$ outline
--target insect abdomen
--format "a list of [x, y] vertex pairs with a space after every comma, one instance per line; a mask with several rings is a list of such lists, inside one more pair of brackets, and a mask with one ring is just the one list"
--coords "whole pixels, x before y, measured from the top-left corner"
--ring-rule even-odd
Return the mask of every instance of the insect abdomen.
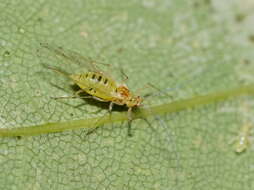
[[115, 82], [111, 79], [107, 77], [101, 73], [95, 72], [87, 72], [87, 73], [71, 75], [72, 80], [82, 89], [87, 93], [105, 100], [111, 101], [112, 97], [112, 92], [115, 92], [116, 86]]

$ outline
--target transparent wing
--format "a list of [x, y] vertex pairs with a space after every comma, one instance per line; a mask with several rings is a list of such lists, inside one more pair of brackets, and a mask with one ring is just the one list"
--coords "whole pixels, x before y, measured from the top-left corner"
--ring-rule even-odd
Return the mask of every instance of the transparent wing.
[[46, 49], [52, 53], [53, 53], [63, 60], [62, 61], [75, 64], [80, 66], [83, 67], [84, 67], [90, 71], [99, 72], [103, 72], [102, 70], [98, 65], [110, 66], [110, 65], [102, 63], [99, 63], [95, 61], [88, 57], [83, 56], [78, 53], [77, 52], [66, 49], [64, 49], [61, 47], [57, 46], [53, 44], [45, 43], [40, 43], [40, 46], [45, 49]]

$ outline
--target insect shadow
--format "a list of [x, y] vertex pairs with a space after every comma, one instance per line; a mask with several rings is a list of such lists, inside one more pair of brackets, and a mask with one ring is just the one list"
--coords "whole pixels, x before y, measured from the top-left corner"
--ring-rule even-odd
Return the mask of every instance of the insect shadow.
[[[71, 106], [75, 108], [78, 108], [88, 104], [89, 105], [94, 106], [98, 108], [99, 108], [98, 111], [91, 113], [96, 113], [100, 112], [104, 110], [108, 110], [109, 104], [111, 103], [107, 102], [100, 102], [95, 99], [91, 97], [92, 98], [83, 98], [81, 97], [86, 97], [90, 95], [84, 91], [83, 91], [78, 94], [80, 95], [74, 98], [76, 99], [83, 100], [84, 102], [80, 104], [77, 105], [65, 104]], [[112, 112], [116, 111], [117, 112], [125, 112], [129, 109], [128, 108], [124, 106], [114, 105], [114, 110], [113, 108]], [[74, 84], [70, 84], [70, 89], [74, 92], [71, 94], [75, 94], [75, 92], [82, 90], [78, 85]], [[67, 92], [65, 89], [54, 83], [50, 82], [50, 84], [51, 86], [67, 93], [69, 93], [71, 92]], [[57, 102], [57, 97], [51, 97], [51, 98], [56, 100]], [[62, 101], [61, 101], [62, 103], [64, 102]]]
[[[84, 102], [84, 104], [80, 104], [74, 107], [84, 106], [82, 105], [87, 104], [100, 108], [100, 111], [104, 110], [108, 110], [110, 102], [101, 102], [91, 97], [92, 98], [81, 98], [84, 97], [90, 96], [89, 94], [84, 91], [83, 91], [79, 93], [79, 96], [81, 96], [76, 98], [78, 99], [82, 99]], [[113, 109], [112, 112], [116, 111], [117, 112], [125, 112], [129, 109], [125, 106], [122, 106], [115, 104]], [[79, 86], [75, 84], [71, 84], [70, 86], [74, 93], [78, 91], [82, 90]]]
[[[100, 102], [93, 98], [82, 98], [82, 97], [86, 97], [90, 95], [84, 91], [83, 91], [79, 93], [79, 95], [80, 97], [75, 97], [75, 99], [82, 99], [84, 102], [80, 104], [76, 105], [73, 105], [69, 103], [66, 102], [68, 101], [62, 101], [60, 102], [68, 106], [75, 107], [73, 108], [78, 109], [81, 107], [85, 105], [89, 105], [94, 106], [98, 108], [98, 110], [94, 112], [90, 112], [90, 114], [97, 114], [105, 110], [109, 111], [104, 114], [111, 114], [111, 112], [125, 112], [129, 109], [128, 108], [127, 106], [114, 105], [114, 108], [110, 113], [108, 108], [110, 103], [108, 102]], [[69, 84], [70, 88], [73, 92], [74, 95], [75, 93], [76, 92], [81, 90], [81, 89], [78, 85], [74, 84]], [[67, 92], [65, 89], [54, 83], [50, 82], [50, 84], [51, 86], [67, 93], [69, 93], [71, 92]], [[129, 138], [130, 137], [134, 136], [132, 134], [131, 127], [129, 124], [127, 130]], [[87, 134], [88, 135], [89, 135], [96, 131], [99, 126], [96, 126], [95, 128], [88, 131]], [[51, 98], [56, 100], [58, 102], [57, 97], [51, 97]], [[82, 112], [83, 110], [82, 108], [82, 110], [80, 109]]]

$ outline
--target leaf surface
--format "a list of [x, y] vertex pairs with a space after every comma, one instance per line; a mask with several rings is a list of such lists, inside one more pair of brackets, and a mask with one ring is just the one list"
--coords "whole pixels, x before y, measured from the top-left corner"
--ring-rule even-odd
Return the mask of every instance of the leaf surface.
[[[254, 5], [252, 1], [241, 2], [224, 0], [160, 1], [145, 0], [141, 1], [120, 1], [114, 0], [106, 1], [30, 1], [14, 1], [0, 3], [0, 126], [2, 131], [21, 129], [26, 132], [42, 125], [50, 128], [50, 123], [54, 123], [60, 127], [66, 126], [70, 129], [80, 120], [84, 123], [95, 117], [102, 117], [107, 114], [108, 104], [90, 100], [77, 99], [56, 101], [49, 97], [72, 95], [76, 90], [68, 79], [44, 68], [41, 63], [56, 65], [69, 72], [76, 72], [83, 68], [78, 65], [63, 64], [56, 55], [42, 51], [39, 43], [51, 43], [76, 52], [81, 55], [106, 64], [111, 64], [114, 69], [107, 71], [119, 81], [123, 80], [116, 68], [120, 68], [129, 76], [128, 85], [133, 92], [150, 82], [163, 92], [162, 94], [154, 89], [146, 88], [138, 93], [144, 95], [151, 92], [152, 96], [145, 98], [143, 109], [150, 113], [143, 119], [133, 120], [131, 130], [133, 137], [127, 136], [126, 110], [115, 106], [112, 121], [99, 128], [87, 136], [87, 129], [80, 124], [77, 130], [66, 130], [59, 133], [48, 133], [35, 136], [17, 138], [13, 137], [0, 139], [0, 160], [1, 164], [0, 189], [143, 189], [249, 189], [253, 186], [252, 165], [253, 152], [252, 145], [243, 153], [236, 155], [233, 141], [246, 121], [252, 122], [253, 108], [253, 74], [254, 68], [253, 59], [253, 13]], [[222, 92], [229, 94], [223, 103], [217, 97]], [[164, 112], [160, 115], [156, 106], [163, 106]], [[114, 118], [118, 113], [123, 118], [120, 122]], [[176, 109], [179, 104], [185, 109]], [[195, 100], [192, 104], [184, 100]], [[244, 94], [240, 92], [248, 87]], [[210, 100], [202, 98], [209, 96]], [[164, 96], [164, 92], [171, 96]]]

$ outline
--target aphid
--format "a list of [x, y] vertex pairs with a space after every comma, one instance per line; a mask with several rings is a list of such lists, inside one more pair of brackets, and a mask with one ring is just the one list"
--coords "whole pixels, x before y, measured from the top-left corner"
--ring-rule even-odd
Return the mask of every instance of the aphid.
[[[119, 83], [105, 73], [101, 70], [97, 68], [97, 66], [94, 61], [92, 61], [87, 58], [83, 57], [77, 53], [73, 52], [69, 50], [64, 50], [59, 47], [50, 46], [49, 44], [41, 44], [41, 46], [55, 53], [65, 59], [71, 62], [78, 64], [86, 64], [88, 71], [83, 73], [75, 74], [70, 74], [56, 67], [46, 66], [47, 68], [64, 75], [71, 79], [72, 81], [80, 87], [80, 90], [76, 92], [74, 96], [68, 97], [70, 98], [79, 97], [78, 94], [82, 92], [86, 92], [87, 94], [92, 95], [90, 97], [100, 101], [106, 102], [110, 102], [109, 107], [110, 113], [114, 104], [121, 105], [126, 105], [128, 108], [128, 119], [130, 124], [132, 118], [131, 114], [133, 108], [141, 105], [142, 99], [140, 96], [137, 96], [132, 93], [124, 82]], [[61, 98], [69, 98], [67, 97], [58, 97]]]
[[247, 123], [243, 125], [240, 132], [236, 142], [235, 149], [236, 152], [239, 153], [240, 153], [246, 150], [250, 143], [249, 139], [250, 133], [252, 126], [250, 123]]

